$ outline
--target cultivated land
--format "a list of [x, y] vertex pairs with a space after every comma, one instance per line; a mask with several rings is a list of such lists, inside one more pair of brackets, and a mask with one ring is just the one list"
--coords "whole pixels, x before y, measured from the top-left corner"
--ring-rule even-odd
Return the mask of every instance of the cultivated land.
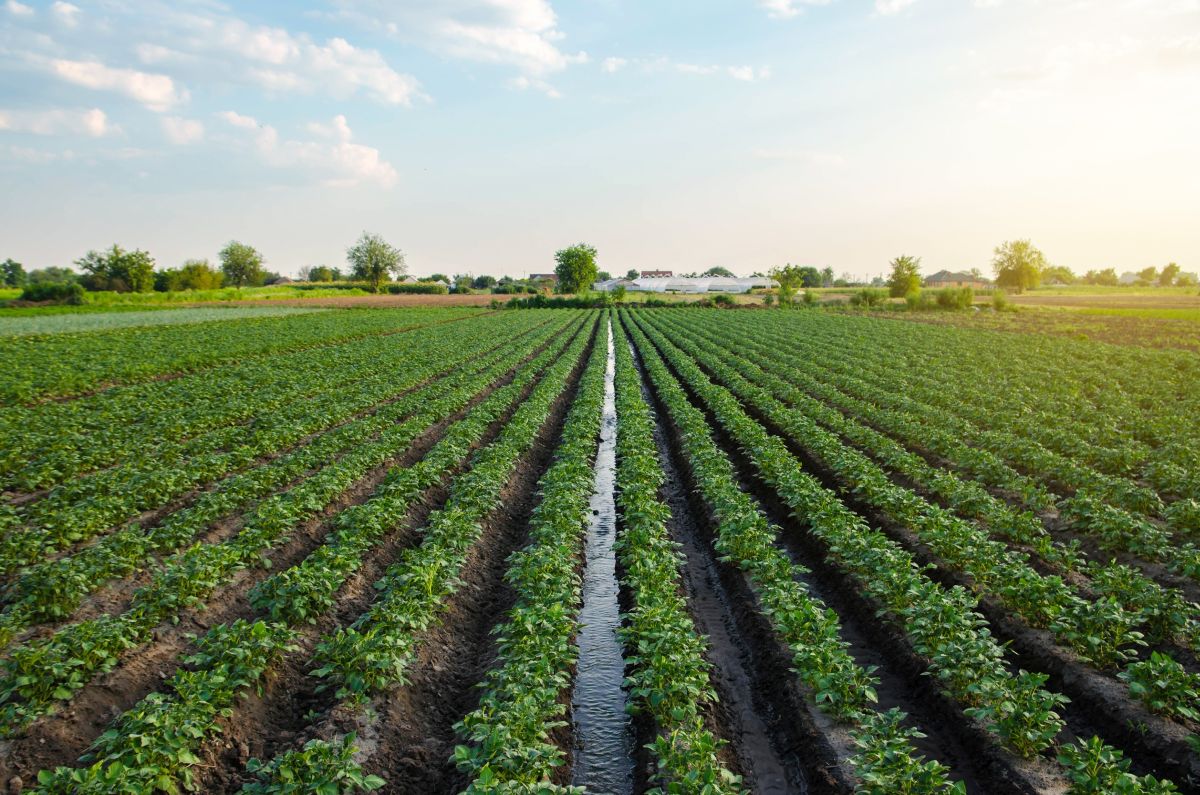
[[[21, 318], [46, 323], [0, 337], [0, 787], [55, 792], [554, 792], [581, 785], [592, 792], [936, 793], [1157, 793], [1200, 789], [1200, 354], [1148, 330], [1119, 346], [1014, 321], [909, 322], [895, 314], [739, 309], [506, 310], [453, 306], [373, 307], [279, 314], [241, 307], [144, 312]], [[624, 679], [593, 675], [599, 653], [578, 622], [586, 615], [621, 615], [610, 649], [624, 656]]]

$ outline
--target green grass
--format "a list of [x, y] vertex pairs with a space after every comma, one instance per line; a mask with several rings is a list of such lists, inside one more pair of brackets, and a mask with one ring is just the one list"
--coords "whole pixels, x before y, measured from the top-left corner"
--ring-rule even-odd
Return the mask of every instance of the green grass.
[[113, 311], [65, 313], [15, 316], [6, 312], [0, 312], [0, 337], [9, 336], [53, 334], [90, 331], [138, 326], [155, 326], [203, 323], [327, 311], [321, 308], [256, 306], [234, 307], [176, 308], [160, 307], [155, 311]]

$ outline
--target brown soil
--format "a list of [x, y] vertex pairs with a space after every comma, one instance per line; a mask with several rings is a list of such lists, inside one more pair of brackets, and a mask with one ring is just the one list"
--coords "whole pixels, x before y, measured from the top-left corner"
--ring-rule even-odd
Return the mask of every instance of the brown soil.
[[[431, 628], [408, 672], [408, 683], [372, 700], [365, 710], [336, 702], [329, 694], [315, 694], [316, 681], [306, 675], [307, 654], [297, 656], [262, 698], [247, 704], [234, 718], [218, 746], [210, 752], [211, 773], [205, 786], [208, 791], [237, 791], [246, 780], [242, 767], [247, 755], [266, 759], [314, 737], [330, 738], [356, 730], [366, 757], [365, 768], [389, 781], [385, 792], [457, 792], [463, 784], [450, 759], [456, 739], [451, 726], [478, 703], [479, 691], [475, 686], [496, 658], [491, 631], [514, 601], [513, 590], [502, 580], [507, 556], [525, 543], [528, 518], [537, 500], [535, 483], [548, 466], [583, 367], [577, 367], [526, 457], [519, 463], [502, 493], [501, 508], [485, 520], [481, 539], [472, 550], [464, 571], [464, 585], [452, 596], [438, 625]], [[336, 613], [322, 633], [352, 621], [373, 602], [371, 585], [396, 558], [404, 547], [419, 540], [412, 537], [404, 544], [390, 542], [343, 590]], [[494, 439], [508, 418], [493, 424], [481, 445]], [[422, 524], [428, 512], [406, 523], [412, 530]]]
[[[914, 651], [901, 626], [879, 618], [880, 606], [864, 594], [854, 579], [827, 561], [825, 547], [756, 474], [753, 466], [689, 388], [684, 387], [693, 405], [704, 411], [716, 442], [731, 459], [744, 490], [751, 494], [772, 523], [784, 529], [780, 542], [795, 562], [810, 571], [801, 577], [808, 590], [839, 615], [842, 639], [850, 645], [848, 650], [860, 666], [877, 666], [879, 708], [897, 707], [909, 716], [909, 721], [928, 736], [916, 743], [917, 750], [927, 757], [940, 760], [951, 768], [954, 777], [963, 780], [971, 792], [1051, 793], [1062, 789], [1054, 771], [1041, 761], [1023, 761], [1002, 750], [981, 725], [966, 716], [955, 702], [940, 692], [928, 671], [928, 662]], [[788, 710], [790, 715], [807, 715], [825, 744], [838, 753], [832, 765], [828, 760], [819, 770], [838, 774], [842, 782], [850, 776], [846, 757], [850, 749], [847, 730], [812, 707], [806, 697], [801, 704]], [[795, 681], [794, 674], [787, 673], [775, 680], [776, 688], [769, 697], [779, 699], [778, 681]]]
[[[1151, 713], [1129, 697], [1124, 684], [1091, 668], [1072, 653], [1055, 645], [1052, 635], [1048, 631], [1031, 629], [1012, 616], [1006, 608], [989, 598], [980, 598], [979, 608], [997, 638], [1010, 644], [1007, 655], [1014, 667], [1050, 675], [1048, 686], [1070, 696], [1071, 704], [1063, 711], [1071, 734], [1082, 737], [1097, 733], [1109, 743], [1125, 749], [1136, 770], [1170, 778], [1188, 792], [1190, 781], [1200, 781], [1200, 762], [1186, 744], [1186, 728]], [[766, 418], [748, 407], [747, 412], [771, 433], [782, 439], [794, 455], [829, 488], [836, 492], [846, 504], [912, 553], [919, 564], [935, 566], [929, 576], [946, 586], [957, 585], [970, 588], [970, 579], [949, 571], [944, 561], [932, 554], [912, 531], [895, 523], [845, 489], [832, 472]]]
[[[98, 678], [55, 713], [35, 721], [25, 732], [0, 746], [0, 781], [16, 775], [33, 781], [38, 770], [57, 765], [72, 765], [109, 723], [169, 677], [181, 655], [190, 645], [190, 636], [200, 634], [215, 624], [256, 615], [246, 599], [251, 588], [271, 574], [269, 570], [256, 569], [239, 572], [232, 582], [213, 595], [204, 607], [183, 612], [178, 623], [158, 629], [151, 644], [127, 651], [116, 668]], [[271, 558], [274, 571], [297, 564], [320, 544], [330, 528], [330, 518], [343, 509], [366, 501], [391, 468], [410, 466], [424, 456], [442, 435], [448, 425], [466, 414], [471, 407], [511, 380], [514, 370], [479, 394], [471, 405], [434, 425], [421, 434], [403, 455], [378, 467], [323, 510], [319, 516], [293, 529], [290, 540], [276, 549]]]
[[[143, 568], [140, 572], [101, 589], [89, 599], [68, 619], [64, 619], [56, 624], [87, 619], [101, 614], [125, 610], [134, 590], [149, 581], [149, 568]], [[375, 414], [381, 409], [449, 375], [449, 370], [432, 377], [308, 436], [291, 446], [260, 457], [253, 463], [235, 472], [230, 472], [230, 476], [261, 466], [307, 445], [316, 437], [364, 417]], [[242, 516], [263, 500], [287, 491], [304, 481], [318, 470], [313, 468], [235, 514], [220, 518], [196, 539], [203, 543], [217, 543], [232, 536], [242, 528]], [[190, 504], [209, 489], [198, 488], [172, 501], [166, 506], [148, 511], [119, 526], [124, 527], [135, 522], [143, 527], [152, 527], [170, 514]], [[47, 557], [53, 559], [72, 554], [101, 540], [101, 535], [84, 543]], [[47, 634], [49, 629], [29, 631], [14, 638], [14, 644], [38, 634]], [[522, 365], [543, 351], [553, 340], [542, 343], [522, 360]], [[507, 341], [481, 352], [479, 358], [484, 358], [512, 340]], [[502, 385], [510, 380], [517, 369], [513, 368], [497, 384]], [[533, 332], [546, 324], [541, 324], [513, 338], [517, 339]], [[473, 406], [491, 391], [481, 393], [468, 405]], [[341, 454], [325, 464], [341, 459]], [[219, 481], [209, 487], [219, 486]]]

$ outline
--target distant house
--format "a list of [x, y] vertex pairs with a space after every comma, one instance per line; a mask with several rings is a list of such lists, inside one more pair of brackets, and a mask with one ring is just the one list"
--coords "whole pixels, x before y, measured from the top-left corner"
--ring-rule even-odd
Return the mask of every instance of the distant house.
[[554, 283], [558, 283], [558, 276], [554, 273], [544, 273], [540, 274], [534, 273], [529, 276], [529, 282], [550, 281]]
[[640, 278], [671, 278], [673, 275], [673, 271], [665, 270], [644, 270], [640, 272]]
[[955, 287], [985, 288], [992, 285], [989, 281], [968, 272], [954, 272], [942, 270], [924, 279], [925, 286], [934, 288]]
[[1124, 272], [1119, 278], [1119, 284], [1127, 286], [1136, 284], [1140, 279], [1138, 274], [1131, 272]]

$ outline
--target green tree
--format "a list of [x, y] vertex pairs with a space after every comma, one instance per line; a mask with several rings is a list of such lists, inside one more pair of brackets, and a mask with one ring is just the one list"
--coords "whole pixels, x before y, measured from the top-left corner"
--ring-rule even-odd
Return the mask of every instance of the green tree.
[[1046, 267], [1042, 274], [1042, 282], [1049, 283], [1059, 282], [1066, 285], [1075, 284], [1079, 279], [1070, 269], [1065, 266], [1055, 266], [1051, 265]]
[[335, 270], [325, 265], [321, 265], [310, 268], [306, 279], [311, 282], [322, 283], [335, 281]]
[[447, 275], [440, 273], [436, 273], [428, 277], [428, 281], [435, 282], [442, 282], [447, 285], [451, 285], [451, 280]]
[[387, 243], [381, 236], [364, 231], [357, 242], [347, 251], [347, 259], [353, 270], [353, 278], [368, 282], [373, 292], [378, 292], [379, 286], [391, 276], [404, 274], [406, 269], [405, 258], [401, 251]]
[[555, 252], [556, 265], [555, 272], [558, 277], [558, 290], [562, 293], [578, 293], [589, 289], [596, 280], [597, 276], [596, 256], [598, 251], [593, 247], [583, 242]]
[[221, 268], [225, 281], [233, 285], [239, 289], [245, 285], [257, 286], [263, 283], [265, 276], [262, 266], [263, 259], [260, 253], [253, 247], [236, 241], [230, 241], [219, 253]]
[[147, 251], [139, 250], [127, 251], [115, 244], [111, 248], [101, 252], [93, 250], [88, 252], [80, 259], [75, 262], [84, 273], [81, 280], [86, 288], [93, 291], [108, 290], [119, 292], [151, 292], [154, 287], [154, 261]]
[[61, 283], [76, 283], [79, 279], [79, 274], [69, 268], [54, 266], [32, 270], [27, 275], [27, 283], [32, 284]]
[[207, 290], [220, 288], [223, 280], [223, 274], [218, 270], [212, 267], [208, 261], [204, 259], [187, 260], [181, 268], [159, 271], [155, 276], [155, 289], [161, 291]]
[[1172, 262], [1165, 266], [1159, 276], [1159, 285], [1167, 287], [1172, 286], [1175, 282], [1176, 277], [1178, 276], [1181, 270], [1177, 263]]
[[640, 272], [635, 269], [631, 269], [626, 272], [625, 278], [630, 281], [635, 280], [640, 277]]
[[610, 273], [606, 271], [599, 271], [597, 274], [597, 281], [607, 281], [613, 279]]
[[1093, 270], [1089, 270], [1083, 278], [1084, 283], [1091, 285], [1115, 286], [1119, 284], [1119, 278], [1114, 268], [1107, 268], [1099, 271]]
[[821, 279], [821, 287], [829, 287], [833, 286], [835, 279], [833, 267], [827, 266], [820, 271]]
[[482, 275], [475, 278], [472, 282], [471, 286], [475, 289], [489, 289], [493, 287], [497, 284], [497, 280], [495, 277], [488, 275]]
[[1139, 283], [1143, 286], [1150, 285], [1158, 280], [1158, 273], [1157, 268], [1150, 266], [1139, 271], [1137, 275]]
[[460, 275], [455, 277], [453, 285], [456, 292], [463, 293], [469, 293], [473, 282], [471, 275]]
[[0, 263], [0, 284], [11, 287], [23, 287], [27, 280], [27, 275], [22, 264], [11, 259], [7, 258], [3, 263]]
[[889, 264], [891, 268], [891, 273], [887, 282], [890, 297], [903, 297], [915, 292], [919, 292], [921, 285], [920, 268], [921, 258], [907, 255], [902, 255], [893, 259]]
[[1050, 266], [1043, 253], [1027, 239], [1004, 242], [995, 249], [992, 264], [998, 286], [1015, 289], [1019, 293], [1040, 285], [1043, 271]]
[[700, 275], [703, 277], [726, 277], [733, 278], [734, 276], [733, 272], [722, 266], [713, 266]]
[[770, 271], [769, 276], [779, 283], [778, 297], [780, 306], [786, 306], [793, 302], [798, 289], [804, 284], [804, 269], [799, 266], [788, 263], [784, 266], [775, 268]]

